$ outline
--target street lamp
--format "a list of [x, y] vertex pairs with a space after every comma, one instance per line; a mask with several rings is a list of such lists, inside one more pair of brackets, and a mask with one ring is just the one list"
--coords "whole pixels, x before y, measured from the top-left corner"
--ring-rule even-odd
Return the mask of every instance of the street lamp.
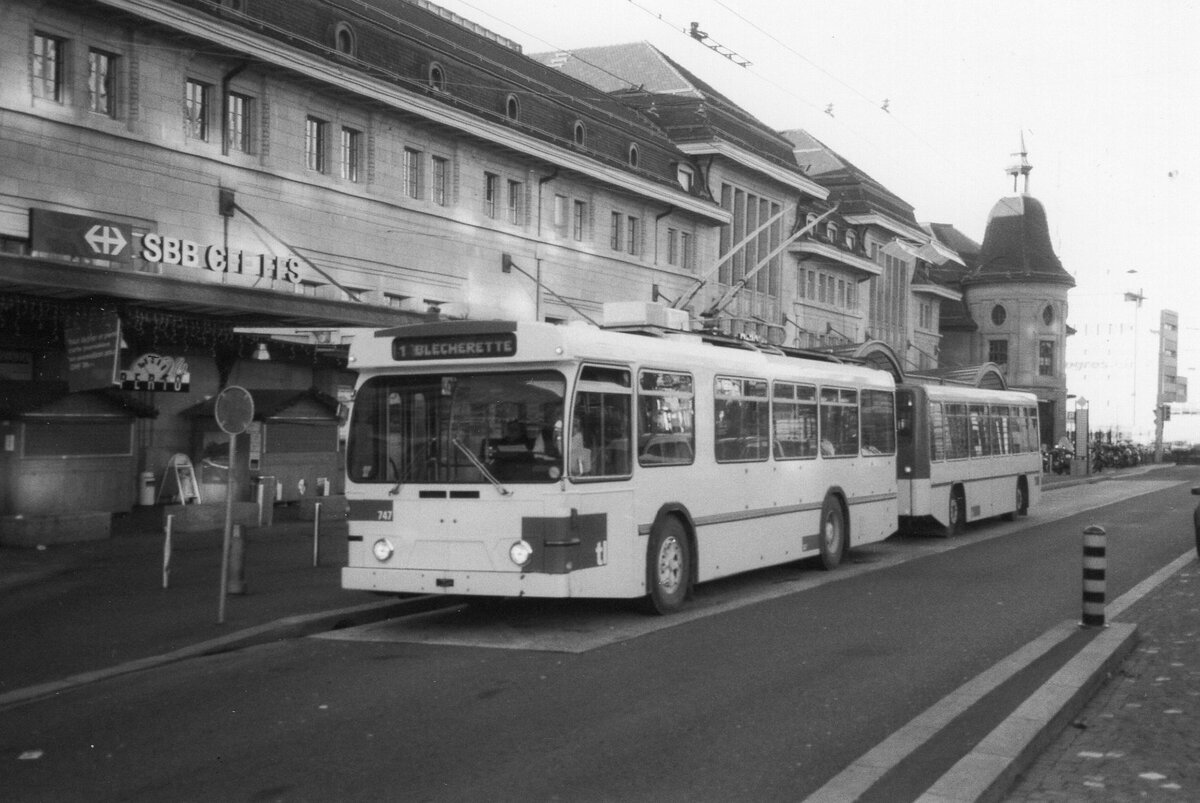
[[[1123, 301], [1135, 303], [1133, 342], [1132, 395], [1132, 418], [1130, 434], [1131, 441], [1136, 430], [1137, 412], [1137, 394], [1138, 390], [1137, 379], [1138, 355], [1138, 313], [1145, 298], [1140, 287], [1137, 293], [1125, 292]], [[1130, 269], [1127, 273], [1132, 274], [1137, 273], [1137, 269]]]

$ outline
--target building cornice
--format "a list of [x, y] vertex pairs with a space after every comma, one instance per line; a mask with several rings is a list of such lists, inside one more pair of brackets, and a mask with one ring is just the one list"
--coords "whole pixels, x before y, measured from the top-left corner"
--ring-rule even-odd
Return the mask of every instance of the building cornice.
[[869, 213], [861, 215], [849, 215], [843, 216], [846, 222], [853, 225], [869, 225], [884, 229], [909, 239], [923, 243], [929, 242], [930, 238], [927, 232], [898, 222], [891, 218], [877, 213]]
[[847, 252], [833, 245], [809, 239], [801, 239], [788, 248], [789, 252], [812, 256], [816, 256], [868, 275], [868, 278], [882, 275], [882, 268], [871, 260]]
[[802, 191], [821, 200], [827, 200], [830, 191], [821, 185], [797, 173], [792, 172], [744, 149], [720, 140], [712, 140], [704, 142], [675, 143], [679, 149], [689, 155], [719, 155], [742, 166], [763, 174], [776, 181]]
[[234, 51], [244, 51], [258, 60], [323, 83], [335, 89], [352, 92], [418, 115], [506, 149], [556, 165], [631, 193], [649, 198], [719, 223], [728, 223], [731, 217], [729, 213], [702, 199], [638, 177], [517, 131], [495, 125], [418, 93], [407, 91], [387, 82], [316, 60], [309, 54], [253, 32], [180, 6], [149, 0], [97, 0], [102, 4], [143, 18]]
[[946, 300], [955, 301], [960, 301], [963, 297], [961, 293], [941, 285], [929, 283], [931, 284], [912, 284], [910, 287], [912, 293], [916, 294], [939, 297]]

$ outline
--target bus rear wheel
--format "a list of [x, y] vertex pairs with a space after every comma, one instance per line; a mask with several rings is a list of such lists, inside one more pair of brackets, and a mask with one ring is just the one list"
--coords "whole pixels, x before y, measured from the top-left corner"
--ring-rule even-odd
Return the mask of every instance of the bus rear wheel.
[[647, 567], [648, 607], [651, 613], [662, 615], [674, 612], [682, 607], [690, 590], [691, 574], [691, 550], [684, 527], [676, 517], [668, 516], [654, 527], [649, 538]]
[[1028, 514], [1028, 505], [1027, 492], [1023, 479], [1017, 481], [1015, 495], [1015, 506], [1013, 510], [1003, 515], [1002, 518], [1006, 521], [1014, 521], [1017, 516], [1024, 516]]
[[820, 562], [821, 568], [828, 571], [833, 569], [840, 565], [846, 546], [846, 532], [844, 511], [839, 501], [834, 496], [827, 496], [822, 507], [819, 536]]

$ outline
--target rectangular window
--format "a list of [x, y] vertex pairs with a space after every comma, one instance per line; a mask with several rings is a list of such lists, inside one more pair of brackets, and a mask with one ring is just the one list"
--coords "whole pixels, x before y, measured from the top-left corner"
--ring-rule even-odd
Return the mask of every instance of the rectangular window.
[[1054, 357], [1055, 345], [1053, 341], [1048, 341], [1044, 340], [1039, 342], [1038, 372], [1040, 376], [1054, 376]]
[[507, 218], [509, 223], [520, 225], [522, 224], [523, 194], [523, 183], [515, 180], [508, 180], [507, 185]]
[[635, 256], [641, 252], [640, 242], [640, 219], [633, 217], [629, 217], [627, 229], [627, 252]]
[[886, 391], [864, 390], [861, 394], [861, 418], [862, 440], [861, 452], [863, 456], [888, 455], [896, 452], [896, 431], [894, 395]]
[[421, 168], [422, 152], [411, 148], [405, 148], [403, 152], [403, 183], [402, 192], [406, 197], [417, 199], [421, 198]]
[[566, 196], [561, 194], [555, 194], [553, 205], [553, 225], [556, 229], [561, 231], [565, 230], [567, 223], [567, 214], [568, 200]]
[[811, 300], [816, 300], [816, 275], [815, 271], [810, 270], [806, 271], [807, 275], [807, 290], [806, 297]]
[[443, 157], [433, 156], [432, 161], [433, 172], [432, 193], [432, 199], [438, 206], [446, 206], [448, 202], [449, 160]]
[[772, 412], [772, 434], [774, 455], [778, 459], [814, 458], [817, 454], [818, 428], [816, 389], [812, 386], [779, 382], [774, 385]]
[[638, 419], [638, 463], [643, 466], [682, 465], [694, 462], [694, 384], [691, 374], [660, 371], [642, 371], [639, 376]]
[[247, 153], [251, 152], [251, 98], [231, 91], [227, 97], [226, 138], [229, 151]]
[[946, 437], [946, 456], [950, 459], [959, 459], [968, 457], [970, 452], [969, 439], [970, 426], [967, 405], [956, 403], [947, 403], [943, 406]]
[[670, 265], [679, 265], [679, 253], [678, 249], [679, 243], [678, 231], [673, 228], [667, 228], [667, 263]]
[[352, 182], [360, 182], [360, 166], [362, 133], [352, 128], [343, 127], [341, 131], [340, 156], [339, 160], [340, 174], [342, 179]]
[[115, 116], [116, 108], [115, 88], [116, 84], [116, 56], [92, 48], [89, 52], [88, 100], [89, 111], [111, 117]]
[[858, 392], [852, 389], [822, 388], [820, 392], [820, 452], [823, 457], [857, 455], [859, 451], [858, 424]]
[[613, 250], [621, 250], [624, 242], [623, 229], [624, 216], [618, 212], [613, 212], [611, 216], [611, 232], [610, 245]]
[[574, 240], [578, 241], [582, 241], [584, 237], [587, 214], [586, 201], [575, 200], [573, 206], [572, 235]]
[[930, 459], [934, 461], [944, 461], [947, 457], [947, 450], [946, 429], [941, 402], [928, 401], [929, 419], [930, 445]]
[[681, 232], [681, 244], [682, 266], [684, 269], [691, 270], [694, 268], [694, 255], [692, 235], [688, 232]]
[[311, 116], [306, 116], [305, 147], [306, 167], [310, 170], [322, 173], [326, 172], [327, 168], [326, 155], [327, 151], [328, 123], [322, 119]]
[[35, 97], [58, 102], [63, 102], [63, 82], [65, 41], [59, 38], [36, 32], [34, 39], [33, 68], [33, 93]]
[[970, 457], [983, 457], [991, 454], [987, 409], [987, 405], [969, 405], [969, 413]]
[[484, 210], [486, 215], [491, 218], [495, 218], [496, 214], [496, 206], [499, 189], [499, 175], [485, 171], [484, 204]]
[[988, 360], [999, 365], [1007, 365], [1008, 361], [1008, 340], [989, 340], [988, 345]]
[[188, 79], [185, 86], [185, 133], [189, 138], [206, 141], [209, 137], [209, 123], [211, 96], [211, 86], [202, 82]]
[[718, 462], [746, 461], [765, 461], [770, 454], [769, 409], [768, 384], [766, 380], [716, 377], [714, 389], [715, 453]]

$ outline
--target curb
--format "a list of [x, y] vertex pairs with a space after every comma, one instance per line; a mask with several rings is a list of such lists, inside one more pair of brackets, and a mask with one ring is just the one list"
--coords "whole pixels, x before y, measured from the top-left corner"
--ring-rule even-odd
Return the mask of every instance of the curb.
[[193, 658], [223, 653], [271, 642], [302, 637], [322, 632], [371, 623], [400, 616], [421, 613], [457, 604], [444, 597], [428, 595], [401, 600], [395, 600], [282, 618], [162, 654], [134, 660], [108, 668], [82, 673], [58, 680], [14, 690], [0, 695], [0, 711], [60, 694], [88, 684]]
[[976, 801], [990, 802], [1001, 800], [1019, 776], [1039, 754], [1083, 708], [1099, 686], [1108, 681], [1138, 640], [1136, 624], [1119, 623], [1107, 626], [1084, 648], [976, 746], [973, 751], [959, 761], [917, 800], [921, 803], [966, 803]]

